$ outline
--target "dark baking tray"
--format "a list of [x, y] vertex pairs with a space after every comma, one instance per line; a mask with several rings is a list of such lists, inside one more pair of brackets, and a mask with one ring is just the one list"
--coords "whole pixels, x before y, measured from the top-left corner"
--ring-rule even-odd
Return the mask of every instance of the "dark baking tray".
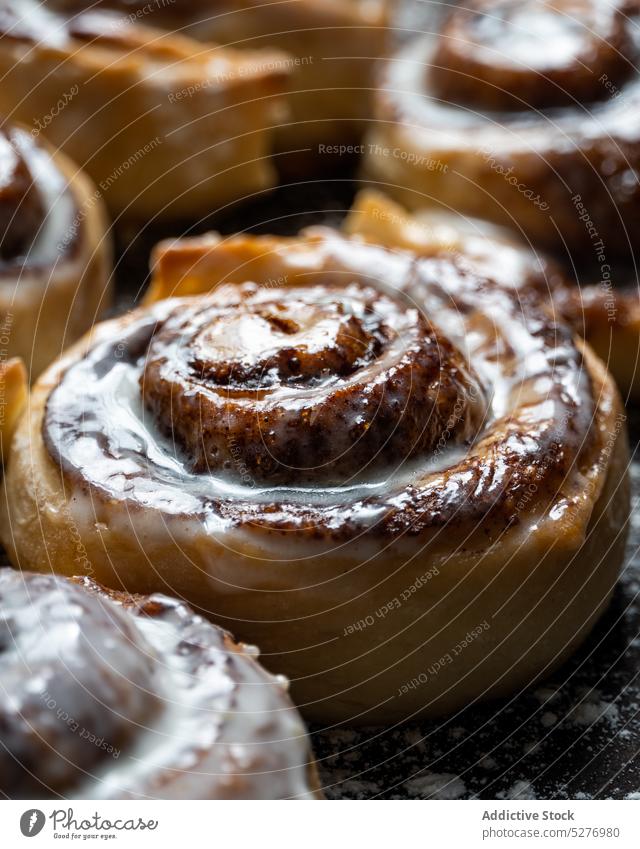
[[[634, 502], [626, 567], [610, 607], [581, 650], [549, 681], [510, 700], [476, 707], [438, 722], [411, 723], [392, 727], [359, 730], [313, 728], [313, 739], [326, 795], [330, 798], [538, 798], [543, 799], [640, 797], [640, 552], [640, 516], [635, 509], [640, 492], [640, 464], [635, 459], [640, 433], [640, 411], [627, 411], [634, 460], [631, 470]], [[345, 173], [281, 186], [275, 193], [257, 196], [249, 205], [233, 205], [211, 219], [184, 227], [161, 228], [148, 226], [117, 234], [117, 310], [126, 309], [136, 301], [147, 282], [149, 249], [159, 237], [202, 232], [215, 227], [224, 233], [239, 232], [291, 234], [312, 224], [339, 224], [356, 191], [344, 162]]]

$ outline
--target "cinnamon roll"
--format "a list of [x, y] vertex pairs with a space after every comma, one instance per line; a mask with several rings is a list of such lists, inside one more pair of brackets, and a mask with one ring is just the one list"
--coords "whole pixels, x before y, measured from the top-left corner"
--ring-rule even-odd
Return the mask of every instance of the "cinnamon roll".
[[33, 379], [68, 345], [86, 331], [110, 302], [111, 278], [111, 254], [106, 218], [101, 201], [89, 179], [65, 155], [54, 151], [35, 132], [5, 123], [0, 131], [0, 359], [16, 356], [23, 358]]
[[320, 795], [313, 759], [303, 723], [287, 695], [287, 680], [270, 675], [258, 664], [256, 648], [235, 643], [229, 634], [203, 619], [184, 604], [164, 595], [136, 596], [104, 590], [88, 578], [71, 579], [2, 569], [0, 573], [0, 683], [4, 696], [0, 710], [0, 791], [11, 798], [73, 797], [77, 798], [200, 799], [314, 798]]
[[627, 452], [624, 417], [617, 390], [602, 363], [531, 285], [512, 275], [508, 286], [498, 275], [504, 258], [496, 251], [492, 265], [445, 249], [420, 257], [321, 229], [294, 238], [206, 236], [160, 246], [148, 303], [128, 315], [99, 325], [41, 377], [15, 434], [9, 459], [0, 531], [13, 563], [28, 570], [78, 571], [72, 557], [79, 538], [92, 574], [101, 584], [134, 592], [169, 591], [264, 650], [269, 669], [289, 675], [296, 704], [308, 715], [325, 721], [380, 722], [451, 711], [478, 699], [508, 694], [555, 668], [580, 643], [607, 604], [621, 566], [628, 513]]
[[93, 9], [77, 15], [58, 10], [55, 3], [43, 4], [35, 0], [0, 2], [0, 69], [4, 82], [0, 94], [0, 110], [42, 130], [48, 138], [76, 160], [90, 174], [113, 215], [137, 219], [160, 218], [189, 218], [209, 214], [218, 206], [272, 186], [276, 180], [270, 157], [272, 129], [283, 114], [283, 95], [289, 71], [287, 57], [277, 51], [224, 48], [146, 26], [142, 17], [122, 12]]
[[[391, 4], [386, 0], [281, 0], [275, 4], [261, 0], [200, 0], [176, 3], [142, 0], [101, 0], [98, 6], [118, 9], [142, 20], [148, 15], [153, 24], [202, 40], [232, 47], [275, 48], [288, 54], [287, 66], [291, 72], [291, 83], [287, 100], [291, 115], [276, 130], [276, 145], [282, 151], [291, 151], [309, 145], [357, 141], [371, 115], [371, 91], [376, 60], [387, 53]], [[53, 0], [56, 7], [77, 10], [97, 5], [90, 0]]]
[[595, 249], [596, 240], [602, 239], [609, 251], [630, 251], [639, 236], [640, 191], [636, 175], [640, 145], [640, 96], [637, 3], [620, 0], [475, 0], [453, 10], [436, 32], [417, 38], [392, 58], [381, 75], [376, 101], [376, 122], [367, 144], [366, 172], [409, 207], [416, 208], [435, 201], [455, 210], [515, 227], [536, 244], [559, 250]]
[[601, 279], [598, 283], [588, 282], [589, 278], [581, 273], [586, 285], [578, 286], [561, 267], [544, 255], [534, 253], [526, 244], [515, 239], [510, 231], [482, 220], [468, 218], [428, 207], [413, 214], [374, 189], [360, 192], [344, 224], [344, 232], [384, 245], [430, 255], [443, 250], [474, 257], [474, 261], [492, 270], [497, 254], [501, 261], [494, 271], [508, 287], [514, 277], [522, 281], [521, 285], [534, 287], [578, 334], [587, 340], [615, 378], [625, 398], [637, 402], [640, 398], [640, 300], [637, 289], [628, 283], [624, 275], [613, 285], [610, 279]]

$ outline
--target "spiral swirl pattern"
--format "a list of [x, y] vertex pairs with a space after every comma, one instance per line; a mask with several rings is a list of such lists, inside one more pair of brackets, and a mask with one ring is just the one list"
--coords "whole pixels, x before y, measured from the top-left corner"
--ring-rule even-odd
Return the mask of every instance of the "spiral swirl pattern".
[[[114, 496], [179, 513], [187, 508], [245, 521], [273, 524], [275, 520], [338, 533], [342, 525], [327, 520], [336, 512], [368, 527], [376, 533], [417, 520], [420, 526], [448, 521], [451, 494], [459, 488], [456, 509], [475, 521], [502, 498], [512, 499], [515, 481], [527, 478], [541, 455], [558, 448], [556, 461], [541, 471], [553, 484], [589, 445], [593, 403], [579, 351], [573, 346], [570, 330], [558, 324], [531, 298], [524, 313], [517, 299], [501, 287], [470, 274], [449, 259], [420, 260], [354, 244], [354, 257], [375, 261], [383, 278], [400, 281], [394, 294], [386, 294], [371, 274], [361, 274], [361, 284], [287, 285], [277, 294], [252, 284], [226, 287], [198, 301], [165, 301], [101, 328], [87, 356], [71, 364], [49, 397], [42, 431], [52, 459], [69, 473]], [[317, 249], [335, 257], [341, 249], [340, 239], [319, 239]], [[337, 505], [317, 497], [337, 485]], [[234, 489], [239, 471], [252, 485]], [[273, 500], [282, 508], [275, 513], [268, 506]], [[464, 461], [455, 462], [458, 445]]]
[[37, 575], [0, 569], [0, 684], [11, 697], [0, 706], [0, 790], [14, 798], [70, 794], [84, 798], [268, 798], [313, 797], [315, 790], [314, 770], [304, 728], [286, 693], [286, 682], [269, 675], [256, 663], [257, 650], [236, 645], [228, 634], [198, 617], [184, 605], [165, 596], [133, 597], [104, 590], [88, 579], [69, 580], [49, 575]]
[[234, 49], [240, 39], [231, 40], [228, 48], [198, 41], [186, 34], [184, 24], [156, 30], [164, 5], [126, 4], [129, 11], [95, 3], [42, 3], [37, 0], [14, 0], [0, 3], [0, 71], [6, 83], [0, 91], [0, 111], [35, 127], [83, 168], [95, 182], [111, 213], [137, 222], [158, 217], [173, 220], [209, 214], [216, 206], [275, 184], [275, 174], [270, 155], [274, 123], [284, 109], [284, 95], [289, 69], [287, 56], [274, 49]]

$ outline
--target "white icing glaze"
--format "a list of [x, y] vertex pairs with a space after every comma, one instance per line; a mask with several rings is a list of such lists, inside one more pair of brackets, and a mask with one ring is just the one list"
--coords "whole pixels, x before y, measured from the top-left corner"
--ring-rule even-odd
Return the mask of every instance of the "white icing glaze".
[[[497, 155], [503, 150], [529, 152], [547, 149], [574, 150], [578, 141], [618, 135], [635, 139], [640, 129], [638, 116], [640, 112], [640, 77], [636, 76], [624, 86], [624, 97], [588, 104], [575, 103], [573, 107], [556, 107], [543, 111], [532, 109], [509, 113], [484, 112], [475, 106], [445, 102], [425, 86], [425, 75], [432, 61], [437, 44], [437, 34], [428, 34], [411, 42], [388, 61], [382, 85], [393, 99], [399, 117], [407, 122], [405, 133], [418, 144], [422, 138], [429, 149], [486, 149]], [[640, 28], [634, 25], [632, 30], [637, 40], [640, 36]]]
[[[304, 726], [286, 695], [287, 681], [267, 674], [255, 661], [257, 650], [234, 651], [220, 629], [195, 615], [184, 605], [160, 595], [123, 607], [91, 585], [87, 590], [64, 579], [3, 570], [0, 574], [0, 682], [5, 694], [0, 740], [48, 790], [82, 798], [303, 798], [312, 796], [310, 754]], [[24, 785], [33, 792], [34, 780], [21, 775], [16, 786], [1, 786], [5, 793], [19, 792]], [[2, 778], [12, 776], [11, 754]]]
[[48, 272], [50, 280], [69, 269], [69, 265], [77, 264], [77, 245], [83, 225], [73, 193], [66, 177], [59, 169], [50, 151], [29, 133], [19, 127], [12, 129], [12, 141], [22, 156], [29, 170], [43, 206], [43, 217], [34, 239], [24, 255], [0, 261], [0, 285], [14, 284], [16, 273], [22, 290], [15, 293], [17, 298], [30, 298], [32, 288], [42, 286], [42, 269]]

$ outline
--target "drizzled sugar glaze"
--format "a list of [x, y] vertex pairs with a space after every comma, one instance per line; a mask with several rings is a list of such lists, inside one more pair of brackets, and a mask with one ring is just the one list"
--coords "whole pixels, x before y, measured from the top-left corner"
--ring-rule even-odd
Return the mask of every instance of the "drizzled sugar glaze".
[[366, 148], [369, 175], [388, 186], [388, 191], [413, 209], [435, 204], [519, 230], [534, 244], [563, 254], [577, 247], [588, 248], [588, 254], [575, 253], [573, 261], [590, 262], [600, 238], [626, 262], [638, 236], [640, 108], [640, 31], [637, 0], [627, 3], [604, 0], [476, 0], [453, 8], [432, 32], [417, 36], [391, 58], [379, 73], [375, 120]]
[[[149, 522], [191, 522], [201, 532], [222, 535], [233, 529], [298, 531], [315, 537], [346, 538], [362, 533], [390, 536], [406, 531], [417, 533], [454, 521], [457, 526], [488, 518], [499, 528], [516, 521], [516, 504], [524, 487], [535, 481], [538, 496], [530, 511], [571, 500], [596, 452], [597, 435], [593, 433], [594, 402], [581, 354], [568, 327], [557, 320], [533, 288], [498, 285], [471, 259], [442, 254], [423, 259], [327, 234], [315, 236], [314, 250], [323, 256], [322, 268], [308, 274], [308, 284], [323, 292], [327, 303], [335, 304], [354, 285], [377, 289], [399, 314], [417, 310], [433, 331], [425, 345], [457, 353], [441, 359], [431, 407], [425, 409], [425, 425], [440, 403], [436, 384], [454, 386], [454, 412], [438, 419], [438, 431], [415, 451], [379, 456], [376, 448], [365, 463], [359, 454], [340, 481], [309, 473], [275, 481], [250, 466], [250, 449], [232, 453], [219, 468], [194, 469], [194, 457], [169, 418], [145, 405], [143, 375], [153, 361], [156, 341], [175, 318], [218, 307], [237, 287], [229, 287], [218, 297], [167, 300], [98, 327], [84, 355], [72, 354], [61, 363], [42, 423], [47, 452], [73, 488], [77, 510], [84, 500], [89, 510], [93, 499], [107, 499], [127, 511], [144, 509]], [[355, 374], [367, 380], [370, 368], [381, 370], [391, 382], [397, 377], [396, 363], [374, 359], [356, 364], [353, 374], [326, 376], [332, 392], [338, 387], [348, 393]], [[344, 439], [343, 422], [331, 402], [321, 409], [327, 441]], [[281, 291], [258, 293], [250, 286], [247, 297], [283, 305], [296, 298], [296, 285], [285, 283]], [[187, 348], [193, 341], [188, 325], [170, 341], [169, 352], [182, 341]], [[222, 394], [205, 380], [205, 391]], [[242, 359], [234, 341], [234, 362]], [[321, 389], [321, 404], [332, 396]]]
[[369, 470], [396, 463], [433, 450], [446, 427], [452, 445], [473, 437], [484, 412], [480, 386], [458, 351], [413, 307], [399, 303], [374, 288], [323, 286], [291, 288], [274, 296], [253, 284], [217, 290], [209, 304], [203, 299], [176, 309], [151, 340], [141, 382], [142, 395], [163, 429], [185, 448], [196, 472], [224, 470], [229, 478], [240, 467], [259, 481], [314, 484], [345, 482]]
[[104, 591], [88, 579], [69, 579], [0, 570], [0, 683], [9, 696], [0, 707], [0, 787], [8, 795], [22, 797], [57, 795], [87, 798], [300, 798], [314, 795], [313, 767], [304, 727], [286, 694], [287, 680], [269, 675], [255, 662], [256, 649], [236, 645], [228, 634], [194, 614], [187, 606], [160, 594], [144, 597]]
[[[510, 0], [493, 0], [486, 4], [478, 3], [454, 12], [440, 30], [416, 40], [389, 62], [382, 77], [382, 97], [398, 120], [413, 121], [416, 133], [422, 126], [437, 134], [437, 145], [459, 145], [466, 137], [466, 146], [476, 148], [486, 146], [497, 152], [514, 147], [531, 150], [543, 144], [569, 147], [577, 138], [598, 139], [607, 133], [625, 138], [626, 130], [634, 134], [638, 130], [633, 107], [640, 99], [640, 81], [634, 70], [640, 55], [640, 32], [633, 7], [625, 15], [618, 4], [598, 0], [514, 2]], [[600, 77], [605, 74], [614, 90], [605, 88]]]

